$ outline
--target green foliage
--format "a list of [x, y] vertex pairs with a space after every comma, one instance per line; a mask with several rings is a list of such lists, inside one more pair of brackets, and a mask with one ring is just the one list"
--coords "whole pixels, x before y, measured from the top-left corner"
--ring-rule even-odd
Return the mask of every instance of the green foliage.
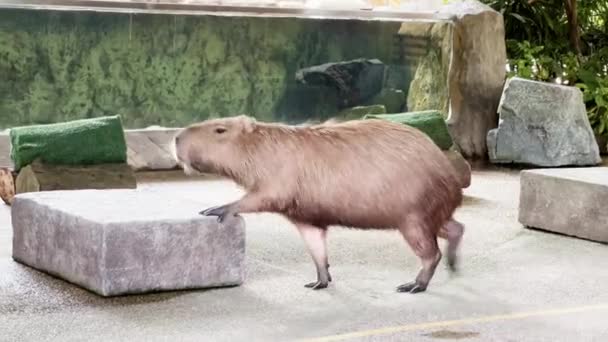
[[575, 55], [568, 38], [566, 13], [564, 7], [564, 0], [542, 0], [531, 2], [527, 0], [485, 0], [484, 2], [504, 14], [509, 70], [506, 77], [517, 76], [540, 81], [560, 83], [578, 87], [582, 90], [590, 122], [596, 134], [608, 136], [608, 1], [582, 0], [577, 2], [577, 10], [582, 47], [582, 55]]
[[563, 0], [545, 0], [537, 1], [531, 4], [529, 0], [481, 0], [504, 15], [506, 37], [519, 41], [529, 41], [533, 43], [538, 43], [550, 41], [560, 41], [563, 37], [567, 37], [566, 30], [566, 17], [563, 8]]
[[608, 47], [605, 48], [579, 70], [578, 74], [581, 81], [575, 85], [583, 91], [585, 103], [587, 103], [589, 120], [595, 131], [599, 135], [604, 135], [608, 136], [608, 71], [606, 67], [608, 60]]

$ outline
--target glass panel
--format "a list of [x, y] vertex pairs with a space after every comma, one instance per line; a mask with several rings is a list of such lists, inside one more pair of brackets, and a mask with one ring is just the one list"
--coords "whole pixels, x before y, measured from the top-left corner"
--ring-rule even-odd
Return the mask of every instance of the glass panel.
[[[398, 21], [304, 18], [190, 15], [11, 9], [0, 9], [0, 129], [18, 125], [59, 122], [73, 119], [120, 114], [127, 128], [140, 128], [155, 125], [170, 127], [182, 126], [208, 118], [246, 113], [262, 120], [275, 120], [294, 123], [310, 120], [321, 120], [335, 116], [355, 118], [368, 111], [398, 112], [415, 110], [438, 109], [447, 114], [447, 78], [451, 41], [451, 24], [438, 21]], [[374, 106], [373, 108], [351, 110], [355, 107]]]

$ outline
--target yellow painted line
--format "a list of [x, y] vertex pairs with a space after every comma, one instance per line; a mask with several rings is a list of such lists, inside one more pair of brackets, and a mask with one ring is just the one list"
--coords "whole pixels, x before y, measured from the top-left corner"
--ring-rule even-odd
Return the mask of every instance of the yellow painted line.
[[302, 340], [313, 342], [337, 341], [346, 339], [368, 337], [378, 335], [392, 334], [400, 332], [409, 332], [419, 330], [424, 330], [434, 328], [459, 326], [472, 324], [523, 319], [533, 317], [542, 317], [560, 315], [596, 310], [608, 310], [608, 304], [600, 304], [596, 305], [592, 305], [560, 309], [555, 309], [525, 312], [506, 314], [456, 320], [439, 321], [433, 322], [420, 323], [374, 329], [334, 335], [310, 339]]

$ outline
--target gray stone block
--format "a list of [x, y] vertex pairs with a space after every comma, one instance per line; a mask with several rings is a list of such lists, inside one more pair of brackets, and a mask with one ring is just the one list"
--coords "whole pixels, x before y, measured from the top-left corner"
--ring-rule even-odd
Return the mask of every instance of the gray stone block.
[[528, 227], [541, 229], [571, 236], [602, 242], [608, 242], [608, 211], [606, 207], [608, 200], [608, 167], [593, 167], [591, 168], [567, 168], [526, 170], [521, 172], [520, 185], [519, 222]]
[[172, 152], [171, 146], [174, 135], [178, 132], [179, 128], [149, 128], [145, 129], [125, 130], [125, 137], [127, 144], [127, 151], [128, 163], [135, 171], [144, 170], [168, 170], [177, 168], [177, 164]]
[[17, 261], [81, 286], [103, 296], [109, 296], [157, 291], [203, 288], [240, 285], [244, 281], [245, 231], [243, 218], [237, 216], [220, 225], [215, 218], [197, 215], [210, 203], [199, 203], [178, 198], [170, 198], [165, 194], [148, 190], [122, 190], [88, 190], [44, 192], [21, 194], [16, 197], [12, 207], [13, 241], [13, 259]]
[[4, 131], [0, 131], [0, 168], [6, 168], [13, 169], [13, 163], [10, 157], [10, 151], [11, 145], [8, 130]]
[[598, 145], [588, 119], [581, 91], [575, 87], [528, 80], [515, 77], [508, 80], [505, 86], [499, 107], [500, 121], [497, 129], [488, 132], [487, 136], [488, 156], [493, 163], [518, 163], [549, 167], [574, 165], [579, 166], [597, 165], [601, 162]]

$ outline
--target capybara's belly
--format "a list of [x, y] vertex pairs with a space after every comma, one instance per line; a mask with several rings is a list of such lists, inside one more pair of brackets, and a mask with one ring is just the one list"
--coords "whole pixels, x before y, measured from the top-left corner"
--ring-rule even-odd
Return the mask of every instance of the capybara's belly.
[[432, 175], [423, 175], [416, 179], [410, 179], [398, 177], [379, 177], [373, 175], [369, 177], [361, 177], [358, 182], [350, 182], [346, 179], [338, 180], [329, 178], [316, 189], [311, 187], [301, 193], [295, 202], [295, 206], [288, 215], [298, 220], [312, 223], [319, 226], [337, 225], [358, 228], [396, 228], [403, 223], [406, 218], [414, 216], [424, 220], [434, 215], [440, 220], [448, 219], [456, 205], [450, 203], [452, 196], [446, 193], [451, 190], [442, 186], [446, 182], [433, 182]]

